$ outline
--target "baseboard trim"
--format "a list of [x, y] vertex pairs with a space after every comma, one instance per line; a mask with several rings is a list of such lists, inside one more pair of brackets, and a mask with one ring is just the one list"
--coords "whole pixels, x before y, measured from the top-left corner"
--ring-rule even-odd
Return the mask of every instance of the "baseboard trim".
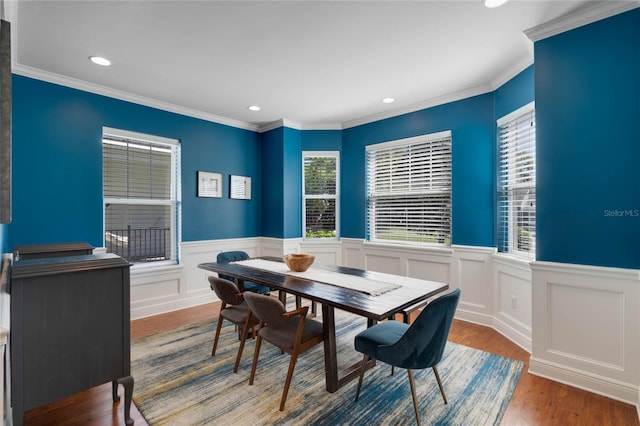
[[568, 368], [568, 367], [544, 361], [531, 357], [529, 367], [530, 374], [561, 383], [609, 398], [633, 405], [638, 409], [638, 387], [627, 383], [623, 383], [615, 381], [599, 376], [586, 374], [582, 371]]
[[213, 292], [210, 294], [198, 296], [154, 304], [147, 304], [138, 308], [131, 307], [131, 320], [135, 320], [157, 315], [168, 313], [174, 311], [193, 307], [217, 301]]

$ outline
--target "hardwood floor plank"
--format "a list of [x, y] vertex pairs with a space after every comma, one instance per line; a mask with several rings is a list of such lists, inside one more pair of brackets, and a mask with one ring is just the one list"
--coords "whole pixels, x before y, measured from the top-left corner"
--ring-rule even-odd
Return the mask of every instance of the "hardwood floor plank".
[[[530, 354], [494, 330], [480, 325], [455, 320], [450, 335], [451, 341], [507, 357], [523, 361], [525, 366], [501, 424], [508, 426], [620, 426], [640, 426], [637, 412], [634, 406], [528, 374]], [[72, 426], [124, 426], [122, 401], [113, 405], [111, 399], [111, 384], [106, 384], [29, 411], [25, 415], [25, 426], [65, 425]], [[218, 302], [142, 319], [131, 321], [131, 339], [157, 332], [172, 329], [182, 325], [217, 318], [219, 309]], [[136, 426], [146, 426], [146, 422], [133, 403], [131, 413]], [[121, 387], [120, 395], [124, 394]]]

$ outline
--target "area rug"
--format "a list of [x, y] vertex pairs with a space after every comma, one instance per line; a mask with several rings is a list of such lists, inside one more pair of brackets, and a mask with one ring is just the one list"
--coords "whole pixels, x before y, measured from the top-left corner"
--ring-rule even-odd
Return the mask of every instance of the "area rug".
[[[207, 321], [152, 335], [134, 341], [131, 348], [131, 366], [135, 384], [133, 396], [135, 404], [151, 426], [232, 425], [415, 425], [415, 416], [406, 370], [398, 369], [392, 377], [389, 366], [379, 363], [365, 374], [359, 402], [354, 402], [357, 379], [334, 393], [328, 393], [325, 388], [323, 345], [319, 345], [300, 356], [297, 363], [284, 412], [278, 410], [290, 357], [267, 343], [263, 343], [254, 385], [248, 384], [254, 347], [254, 339], [247, 341], [238, 373], [232, 372], [239, 341], [234, 325], [224, 322], [216, 356], [210, 355], [217, 320]], [[414, 372], [422, 423], [426, 425], [499, 425], [524, 365], [517, 361], [449, 342], [442, 360], [438, 367], [449, 403], [445, 405], [431, 368]], [[366, 327], [366, 319], [336, 311], [336, 330], [339, 366], [343, 368], [361, 360], [361, 355], [353, 349], [353, 336]]]

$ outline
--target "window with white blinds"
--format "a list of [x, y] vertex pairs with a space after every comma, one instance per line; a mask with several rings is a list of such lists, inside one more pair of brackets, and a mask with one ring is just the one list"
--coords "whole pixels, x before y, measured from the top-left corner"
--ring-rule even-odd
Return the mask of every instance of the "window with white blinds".
[[339, 196], [339, 152], [329, 151], [311, 152], [306, 150], [303, 154], [303, 232], [304, 238], [338, 238]]
[[104, 128], [102, 144], [103, 148], [103, 186], [105, 245], [107, 252], [118, 254], [133, 263], [141, 263], [177, 260], [177, 254], [180, 192], [179, 177], [179, 143], [175, 140], [114, 129]]
[[534, 103], [531, 103], [498, 120], [499, 165], [498, 184], [498, 204], [497, 208], [498, 220], [498, 250], [529, 259], [535, 259], [536, 224], [536, 133]]
[[430, 243], [445, 245], [451, 245], [451, 192], [452, 146], [451, 131], [438, 133], [367, 146], [366, 151], [367, 175], [367, 223], [369, 240], [411, 244]]

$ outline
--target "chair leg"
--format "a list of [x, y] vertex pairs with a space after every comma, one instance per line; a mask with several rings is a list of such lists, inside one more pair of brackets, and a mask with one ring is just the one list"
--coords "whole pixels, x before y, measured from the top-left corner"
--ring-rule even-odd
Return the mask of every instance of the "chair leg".
[[449, 404], [448, 403], [443, 386], [437, 369], [436, 366], [432, 366], [433, 370], [440, 389], [441, 393], [443, 397], [444, 401], [445, 404]]
[[419, 411], [416, 394], [414, 381], [412, 371], [411, 369], [407, 369], [413, 401], [415, 414], [416, 416], [417, 425], [420, 426], [420, 420]]
[[214, 341], [211, 356], [214, 356], [216, 351], [217, 345], [219, 338], [220, 333], [223, 320], [223, 317], [220, 315], [218, 319]]
[[243, 327], [239, 347], [233, 372], [236, 373], [239, 367], [239, 365], [248, 333], [249, 325], [252, 316], [250, 311], [249, 311]]
[[358, 401], [361, 387], [365, 370], [365, 368], [368, 356], [365, 354], [363, 358], [363, 361], [361, 366], [359, 380], [357, 386], [357, 390], [355, 399], [356, 403]]
[[258, 360], [260, 349], [262, 339], [259, 333], [258, 332], [258, 336], [256, 340], [254, 355], [251, 372], [250, 375], [250, 380], [249, 384], [251, 385], [253, 384]]
[[291, 355], [288, 371], [283, 392], [280, 407], [280, 411], [284, 410], [285, 403], [287, 398], [288, 392], [292, 378], [293, 373], [297, 360], [298, 354], [295, 350]]

